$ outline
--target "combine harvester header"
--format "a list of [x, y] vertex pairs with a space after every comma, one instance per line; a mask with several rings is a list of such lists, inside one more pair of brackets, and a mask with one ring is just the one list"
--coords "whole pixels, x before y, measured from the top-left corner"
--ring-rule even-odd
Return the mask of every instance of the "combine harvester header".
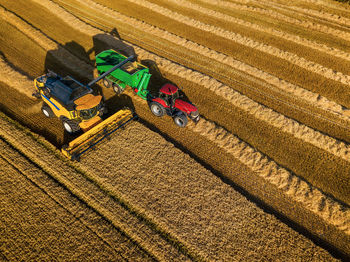
[[137, 117], [130, 109], [124, 109], [120, 110], [103, 121], [102, 117], [107, 112], [102, 95], [94, 95], [91, 87], [97, 82], [133, 59], [135, 56], [130, 56], [117, 64], [86, 85], [84, 85], [69, 76], [61, 77], [55, 73], [50, 71], [46, 74], [35, 79], [34, 84], [36, 91], [33, 95], [39, 99], [43, 99], [42, 111], [46, 117], [58, 117], [62, 122], [64, 129], [69, 133], [76, 133], [81, 130], [85, 132], [67, 145], [63, 146], [61, 150], [64, 155], [72, 160], [79, 160], [81, 155], [110, 135]]

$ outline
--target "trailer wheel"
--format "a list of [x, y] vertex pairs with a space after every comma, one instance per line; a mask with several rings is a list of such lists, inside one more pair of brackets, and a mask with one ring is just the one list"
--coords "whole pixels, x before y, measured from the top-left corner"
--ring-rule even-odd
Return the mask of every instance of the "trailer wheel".
[[48, 105], [44, 103], [42, 106], [41, 110], [46, 117], [51, 118], [54, 116], [55, 116], [52, 110]]
[[150, 105], [151, 112], [156, 116], [158, 117], [162, 117], [165, 113], [165, 109], [160, 103], [156, 102], [151, 102]]
[[188, 120], [186, 116], [187, 115], [181, 114], [177, 115], [176, 114], [173, 118], [174, 121], [176, 125], [182, 128], [186, 126], [188, 122]]
[[121, 86], [116, 83], [114, 83], [112, 84], [114, 92], [117, 94], [121, 94], [124, 90]]
[[105, 78], [103, 80], [103, 84], [106, 88], [110, 88], [112, 86], [112, 82], [109, 80]]
[[76, 121], [68, 119], [69, 118], [61, 118], [64, 129], [69, 133], [72, 134], [78, 132], [80, 130], [80, 126], [79, 125]]

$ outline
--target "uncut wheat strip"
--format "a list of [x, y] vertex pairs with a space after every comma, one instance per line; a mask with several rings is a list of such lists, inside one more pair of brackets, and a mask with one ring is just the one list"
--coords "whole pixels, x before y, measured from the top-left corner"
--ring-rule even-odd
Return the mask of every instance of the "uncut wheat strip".
[[29, 78], [15, 70], [7, 63], [2, 55], [0, 55], [0, 81], [13, 88], [31, 98], [33, 98], [32, 94], [34, 90], [33, 83]]
[[7, 121], [0, 114], [0, 136], [3, 138], [20, 152], [29, 158], [58, 181], [69, 189], [72, 193], [78, 197], [97, 212], [105, 217], [110, 221], [118, 228], [137, 243], [150, 254], [163, 261], [184, 261], [189, 259], [161, 236], [153, 229], [148, 226], [138, 218], [120, 205], [114, 198], [104, 192], [96, 183], [94, 178], [88, 178], [79, 173], [73, 168], [57, 157], [53, 152], [48, 150], [42, 145]]
[[[251, 48], [287, 61], [292, 64], [296, 65], [309, 71], [315, 73], [332, 80], [348, 85], [350, 85], [350, 76], [326, 67], [314, 62], [308, 60], [297, 55], [254, 40], [236, 33], [211, 25], [203, 23], [199, 21], [150, 2], [143, 0], [128, 0], [128, 1], [149, 9], [155, 12], [168, 17], [179, 22], [190, 26], [219, 36]], [[350, 33], [348, 37], [350, 38]]]
[[141, 261], [146, 258], [139, 254], [140, 250], [137, 250], [130, 240], [125, 241], [126, 237], [120, 235], [121, 234], [114, 226], [107, 222], [99, 215], [86, 205], [73, 196], [70, 192], [62, 187], [47, 174], [42, 170], [30, 163], [26, 158], [13, 148], [0, 139], [0, 156], [15, 167], [29, 180], [35, 184], [64, 209], [82, 223], [90, 230], [93, 232], [105, 242], [109, 244], [113, 249], [119, 253], [122, 252], [122, 256], [126, 256], [134, 260]]
[[[137, 54], [144, 59], [149, 59], [155, 61], [159, 68], [192, 82], [209, 89], [229, 102], [233, 105], [249, 113], [254, 117], [282, 130], [282, 131], [291, 135], [316, 147], [326, 151], [349, 162], [350, 162], [350, 146], [338, 140], [323, 134], [317, 131], [268, 108], [235, 91], [231, 88], [221, 83], [215, 79], [193, 70], [172, 62], [166, 59], [150, 53], [136, 46], [133, 46]], [[76, 25], [85, 24], [85, 23], [77, 19]]]
[[[171, 0], [177, 3], [181, 3], [184, 7], [185, 4], [188, 8], [194, 9], [207, 15], [237, 24], [255, 29], [256, 30], [267, 33], [304, 46], [320, 51], [344, 60], [350, 61], [350, 54], [336, 48], [330, 47], [324, 44], [301, 37], [300, 36], [277, 30], [274, 28], [265, 26], [261, 26], [257, 24], [240, 19], [203, 7], [199, 5], [193, 4], [183, 0], [177, 1]], [[204, 3], [213, 4], [213, 0], [198, 0]], [[219, 1], [218, 1], [217, 6], [220, 6]]]
[[116, 20], [119, 22], [134, 26], [143, 31], [172, 42], [177, 45], [180, 45], [192, 51], [215, 60], [223, 64], [229, 65], [231, 67], [249, 74], [266, 82], [276, 88], [293, 96], [313, 104], [319, 108], [330, 112], [345, 120], [350, 120], [350, 117], [343, 113], [348, 111], [342, 108], [342, 106], [324, 97], [288, 82], [256, 68], [246, 64], [222, 53], [216, 51], [208, 48], [159, 28], [133, 18], [123, 15], [116, 11], [89, 0], [84, 1], [76, 0], [78, 2], [91, 7], [96, 11], [98, 10], [110, 19]]
[[88, 76], [92, 69], [92, 67], [86, 63], [79, 59], [74, 55], [52, 40], [40, 31], [36, 29], [16, 15], [0, 6], [0, 12], [1, 18], [5, 20], [8, 23], [12, 25], [31, 39], [45, 50], [48, 51], [54, 51], [49, 53], [57, 59], [57, 60], [66, 66], [71, 70], [84, 77]]
[[[239, 3], [227, 2], [220, 0], [214, 0], [211, 2], [218, 4], [222, 7], [230, 9], [245, 11], [256, 13], [258, 13], [295, 25], [306, 28], [306, 29], [318, 31], [339, 38], [341, 38], [346, 41], [349, 41], [350, 37], [350, 33], [339, 30], [309, 21], [302, 20], [284, 15], [270, 9], [266, 9], [253, 6], [245, 5], [243, 4], [251, 4], [253, 1], [240, 1]], [[254, 2], [258, 4], [260, 2]]]
[[[301, 203], [305, 208], [323, 219], [325, 223], [333, 225], [346, 234], [350, 234], [350, 209], [338, 202], [334, 199], [327, 196], [320, 190], [296, 175], [288, 171], [259, 151], [253, 148], [237, 137], [212, 121], [203, 118], [195, 125], [190, 123], [187, 128], [217, 145], [220, 148], [231, 155], [266, 181], [281, 190], [295, 201]], [[136, 96], [135, 100], [146, 105], [147, 102]], [[132, 95], [131, 91], [127, 91], [128, 94]]]

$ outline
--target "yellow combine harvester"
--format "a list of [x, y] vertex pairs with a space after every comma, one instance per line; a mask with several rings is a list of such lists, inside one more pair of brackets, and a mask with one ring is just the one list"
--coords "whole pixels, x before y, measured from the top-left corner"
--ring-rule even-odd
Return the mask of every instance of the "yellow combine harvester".
[[133, 59], [133, 56], [131, 56], [109, 70], [85, 86], [71, 77], [61, 77], [55, 73], [50, 71], [46, 74], [39, 77], [34, 80], [34, 84], [36, 91], [33, 95], [38, 98], [43, 99], [42, 113], [47, 117], [58, 117], [62, 122], [64, 129], [69, 133], [73, 134], [81, 130], [85, 132], [67, 145], [63, 146], [62, 153], [69, 158], [73, 160], [79, 160], [80, 156], [90, 148], [94, 146], [108, 136], [137, 117], [130, 109], [125, 109], [121, 110], [104, 120], [102, 118], [106, 111], [102, 95], [94, 95], [91, 86], [112, 72]]

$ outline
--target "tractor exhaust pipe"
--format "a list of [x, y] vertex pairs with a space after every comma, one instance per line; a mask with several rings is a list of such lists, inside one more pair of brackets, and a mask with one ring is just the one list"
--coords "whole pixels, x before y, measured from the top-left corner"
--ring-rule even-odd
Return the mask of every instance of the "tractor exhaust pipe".
[[131, 55], [123, 61], [113, 67], [109, 70], [104, 73], [87, 84], [88, 87], [90, 87], [92, 86], [100, 80], [122, 66], [133, 59], [134, 59], [135, 56], [133, 55]]

